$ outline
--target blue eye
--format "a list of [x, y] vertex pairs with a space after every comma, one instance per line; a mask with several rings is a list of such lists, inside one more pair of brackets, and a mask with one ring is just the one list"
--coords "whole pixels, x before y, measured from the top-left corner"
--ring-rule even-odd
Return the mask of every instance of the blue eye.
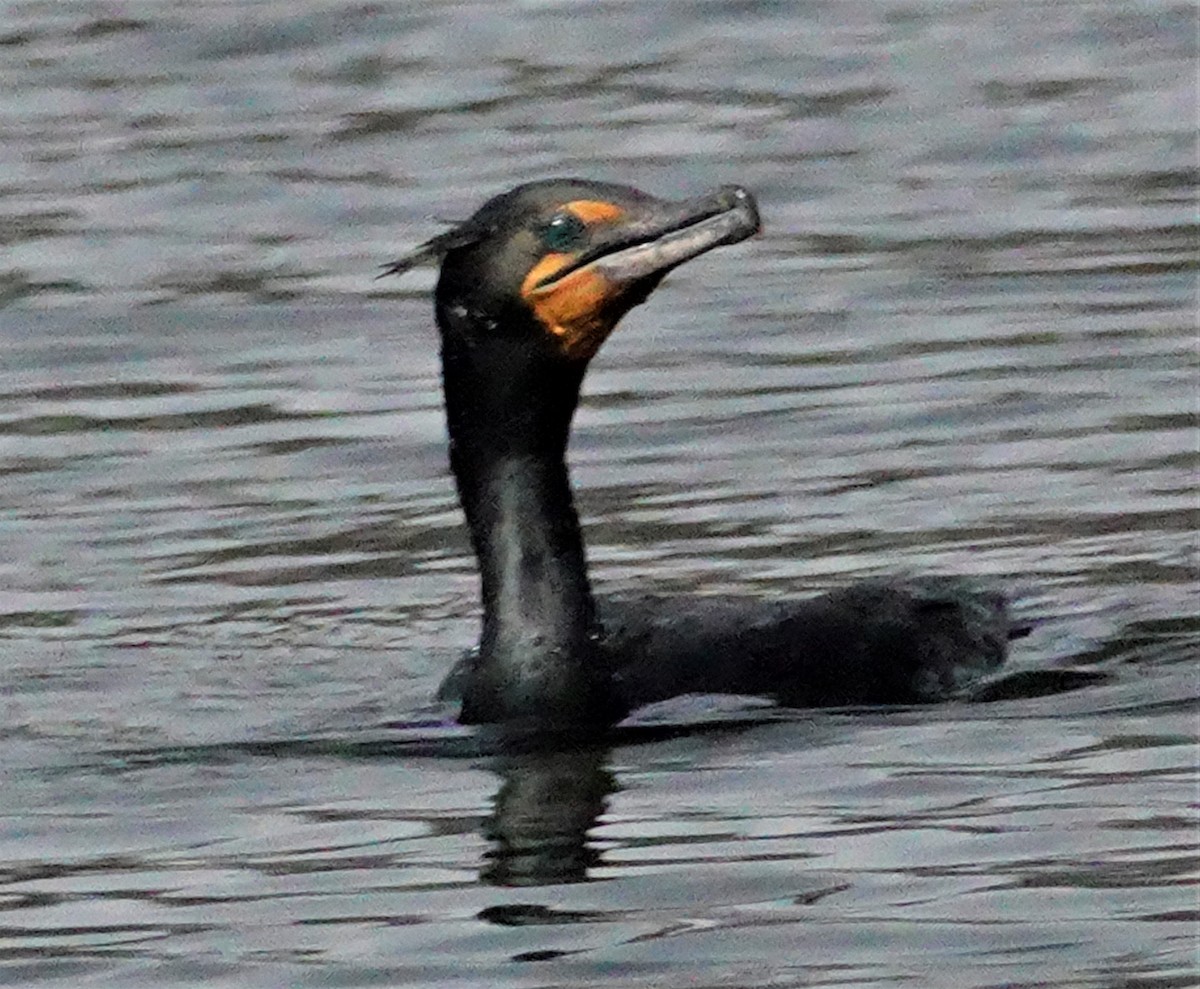
[[555, 251], [566, 251], [577, 246], [583, 239], [587, 229], [586, 224], [572, 213], [563, 212], [555, 215], [542, 230], [542, 240], [546, 247]]

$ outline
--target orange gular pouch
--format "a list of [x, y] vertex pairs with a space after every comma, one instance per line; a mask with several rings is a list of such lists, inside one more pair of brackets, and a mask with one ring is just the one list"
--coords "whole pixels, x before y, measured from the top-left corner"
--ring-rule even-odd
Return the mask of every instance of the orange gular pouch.
[[649, 293], [651, 285], [635, 299], [625, 286], [614, 284], [592, 266], [585, 265], [545, 284], [541, 284], [556, 272], [570, 266], [575, 259], [570, 255], [556, 253], [545, 256], [530, 271], [523, 282], [521, 292], [537, 319], [556, 340], [563, 355], [572, 360], [590, 360], [595, 354], [625, 312]]

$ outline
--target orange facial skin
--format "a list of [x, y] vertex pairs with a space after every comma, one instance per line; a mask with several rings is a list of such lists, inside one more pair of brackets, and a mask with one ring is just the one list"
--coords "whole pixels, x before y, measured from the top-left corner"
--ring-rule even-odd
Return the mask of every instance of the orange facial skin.
[[538, 284], [575, 260], [571, 255], [551, 254], [544, 257], [527, 275], [522, 286], [522, 294], [529, 303], [540, 322], [557, 338], [564, 355], [572, 359], [590, 359], [597, 351], [615, 325], [616, 320], [606, 312], [608, 303], [618, 294], [618, 288], [610, 283], [601, 275], [585, 266], [545, 285]]
[[[554, 279], [555, 273], [568, 267], [577, 260], [575, 254], [551, 253], [542, 257], [523, 279], [521, 294], [529, 303], [538, 319], [557, 340], [564, 355], [571, 359], [590, 360], [608, 336], [621, 313], [610, 305], [620, 295], [620, 288], [586, 266], [571, 272], [560, 279]], [[589, 226], [617, 221], [626, 214], [622, 208], [601, 200], [577, 200], [562, 205], [561, 211], [571, 213]]]
[[600, 200], [576, 200], [562, 206], [562, 210], [570, 212], [588, 225], [620, 219], [625, 215], [625, 210], [611, 203]]

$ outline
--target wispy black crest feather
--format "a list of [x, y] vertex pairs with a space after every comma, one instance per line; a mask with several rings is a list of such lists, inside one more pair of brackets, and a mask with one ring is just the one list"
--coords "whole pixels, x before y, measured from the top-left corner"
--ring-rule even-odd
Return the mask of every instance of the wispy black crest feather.
[[382, 266], [383, 270], [377, 278], [400, 274], [425, 263], [438, 263], [452, 250], [478, 242], [489, 232], [486, 228], [469, 220], [430, 239], [407, 254]]

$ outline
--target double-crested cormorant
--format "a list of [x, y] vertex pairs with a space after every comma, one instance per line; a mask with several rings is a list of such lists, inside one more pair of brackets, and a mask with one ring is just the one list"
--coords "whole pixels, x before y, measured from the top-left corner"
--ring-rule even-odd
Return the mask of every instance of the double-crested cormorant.
[[944, 698], [980, 674], [1001, 665], [1012, 630], [1003, 597], [953, 578], [864, 582], [814, 598], [780, 603], [725, 598], [594, 600], [564, 455], [586, 365], [624, 314], [647, 297], [671, 269], [716, 247], [747, 239], [761, 226], [755, 201], [747, 191], [731, 186], [686, 202], [667, 202], [628, 187], [571, 178], [526, 183], [489, 201], [474, 216], [385, 267], [389, 275], [426, 261], [441, 262], [436, 298], [452, 468], [482, 575], [483, 627], [479, 647], [450, 674], [447, 693], [461, 691], [463, 723], [514, 722], [542, 729], [602, 728], [640, 706], [686, 693], [759, 694], [796, 706], [914, 702]]

